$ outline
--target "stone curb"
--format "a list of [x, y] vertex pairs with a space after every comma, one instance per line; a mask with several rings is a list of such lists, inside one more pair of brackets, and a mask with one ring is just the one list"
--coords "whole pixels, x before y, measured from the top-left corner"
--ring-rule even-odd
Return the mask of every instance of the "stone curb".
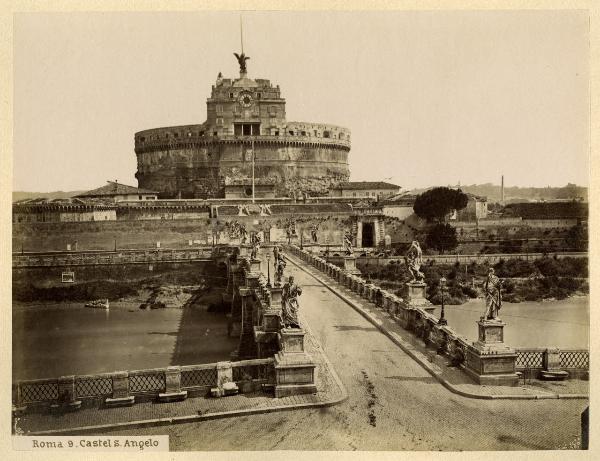
[[[528, 400], [551, 399], [589, 399], [589, 395], [583, 394], [536, 394], [532, 395], [514, 394], [497, 395], [487, 394], [476, 394], [464, 391], [457, 388], [442, 377], [425, 361], [412, 352], [401, 339], [399, 339], [395, 333], [390, 331], [383, 326], [381, 322], [345, 295], [340, 291], [334, 288], [319, 276], [312, 273], [292, 259], [286, 253], [286, 257], [297, 267], [317, 280], [333, 293], [349, 305], [377, 328], [408, 355], [420, 365], [445, 387], [452, 392], [467, 398], [491, 400]], [[294, 259], [298, 258], [294, 254]]]
[[151, 419], [108, 424], [33, 432], [28, 433], [24, 435], [58, 435], [65, 434], [74, 435], [150, 427], [197, 422], [239, 416], [243, 416], [298, 409], [323, 408], [332, 406], [340, 403], [348, 399], [348, 394], [346, 389], [326, 355], [317, 339], [310, 333], [318, 345], [318, 353], [320, 353], [324, 362], [336, 383], [341, 391], [341, 396], [322, 402], [307, 403], [275, 406], [273, 407], [228, 411], [166, 418], [157, 418]]

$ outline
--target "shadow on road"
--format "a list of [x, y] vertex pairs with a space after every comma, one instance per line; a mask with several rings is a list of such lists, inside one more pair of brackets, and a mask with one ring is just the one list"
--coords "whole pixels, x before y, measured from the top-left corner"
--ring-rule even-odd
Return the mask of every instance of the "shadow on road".
[[435, 384], [438, 382], [431, 376], [427, 377], [405, 376], [387, 376], [385, 378], [387, 379], [391, 379], [403, 381], [410, 381], [419, 382], [427, 384]]
[[335, 328], [339, 331], [378, 331], [378, 329], [374, 327], [365, 327], [349, 325], [334, 325], [334, 329]]

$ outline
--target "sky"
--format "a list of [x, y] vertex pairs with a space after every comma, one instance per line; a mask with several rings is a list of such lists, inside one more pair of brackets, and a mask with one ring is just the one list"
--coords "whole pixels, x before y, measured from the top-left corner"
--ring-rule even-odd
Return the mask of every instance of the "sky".
[[[570, 182], [588, 186], [589, 134], [589, 23], [587, 11], [311, 12], [243, 12], [244, 45], [250, 78], [266, 78], [279, 85], [286, 102], [287, 120], [341, 125], [352, 130], [352, 146], [349, 159], [352, 180], [386, 180], [407, 189], [448, 184], [500, 183], [503, 174], [506, 186], [563, 186]], [[14, 127], [13, 189], [38, 192], [94, 189], [110, 179], [137, 186], [134, 132], [149, 128], [205, 122], [206, 102], [219, 71], [227, 78], [238, 78], [238, 65], [232, 53], [240, 50], [240, 12], [121, 13], [21, 13], [14, 16]]]

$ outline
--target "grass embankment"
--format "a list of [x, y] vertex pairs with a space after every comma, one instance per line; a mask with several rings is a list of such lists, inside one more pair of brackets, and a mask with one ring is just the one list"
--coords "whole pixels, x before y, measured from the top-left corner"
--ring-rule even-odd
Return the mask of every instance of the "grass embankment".
[[[445, 304], [461, 304], [470, 298], [475, 298], [483, 295], [482, 286], [490, 267], [494, 268], [496, 273], [503, 281], [503, 299], [508, 302], [539, 301], [546, 299], [563, 299], [575, 294], [589, 294], [588, 271], [588, 258], [543, 258], [534, 261], [514, 260], [503, 260], [493, 265], [486, 263], [479, 264], [473, 263], [466, 265], [457, 263], [452, 265], [437, 264], [433, 261], [421, 267], [428, 285], [427, 298], [434, 304], [441, 304], [440, 277], [447, 278], [446, 287]], [[393, 261], [384, 267], [356, 262], [363, 275], [383, 288], [390, 289], [402, 297], [406, 294], [405, 283], [412, 280], [404, 263]]]

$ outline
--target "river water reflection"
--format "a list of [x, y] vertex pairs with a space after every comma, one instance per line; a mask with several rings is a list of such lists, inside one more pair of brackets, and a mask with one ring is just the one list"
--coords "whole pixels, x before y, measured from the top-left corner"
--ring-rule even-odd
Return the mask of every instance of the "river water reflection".
[[138, 310], [139, 303], [112, 302], [109, 310], [85, 308], [83, 303], [37, 304], [13, 304], [13, 379], [34, 379], [76, 374], [88, 374], [126, 370], [165, 367], [171, 365], [210, 363], [229, 359], [230, 352], [236, 348], [238, 340], [227, 337], [227, 320], [224, 314], [210, 313], [202, 306], [194, 306], [183, 309], [171, 308], [151, 310]]
[[[553, 346], [565, 349], [589, 349], [589, 296], [568, 298], [564, 300], [556, 301], [509, 303], [503, 303], [499, 316], [506, 324], [504, 331], [506, 344], [518, 348], [537, 348]], [[477, 340], [477, 322], [485, 310], [484, 299], [473, 299], [462, 305], [445, 306], [445, 316], [448, 321], [448, 325], [458, 333], [472, 340]], [[435, 312], [436, 317], [440, 315], [439, 306]]]

